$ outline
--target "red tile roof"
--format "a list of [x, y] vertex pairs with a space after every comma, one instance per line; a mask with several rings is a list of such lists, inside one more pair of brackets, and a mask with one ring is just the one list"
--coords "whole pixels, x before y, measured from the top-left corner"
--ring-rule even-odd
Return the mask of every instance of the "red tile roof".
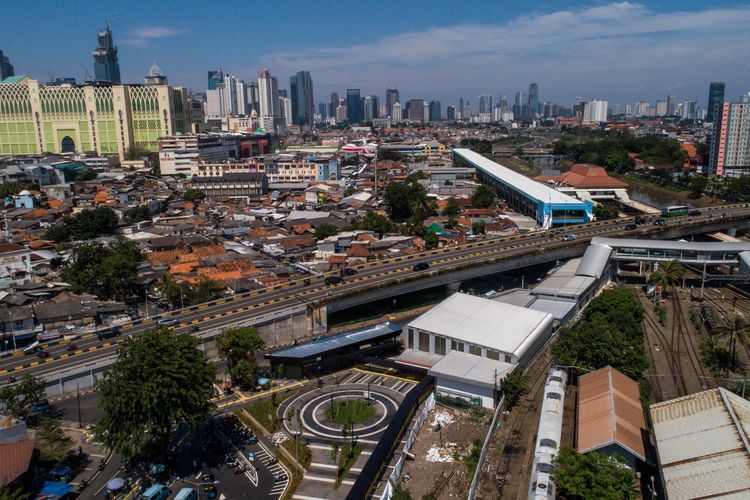
[[538, 176], [533, 179], [540, 182], [553, 181], [558, 182], [565, 185], [583, 189], [604, 188], [626, 188], [627, 184], [617, 179], [610, 177], [603, 167], [581, 164], [574, 164], [569, 171], [557, 176]]
[[18, 442], [7, 444], [0, 444], [0, 484], [7, 484], [14, 481], [28, 469], [31, 459], [34, 447], [34, 441], [30, 439], [26, 439]]

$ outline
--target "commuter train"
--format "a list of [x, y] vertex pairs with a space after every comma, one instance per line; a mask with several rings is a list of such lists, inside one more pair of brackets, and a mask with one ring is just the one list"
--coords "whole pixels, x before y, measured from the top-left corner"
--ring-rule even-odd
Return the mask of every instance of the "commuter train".
[[565, 389], [567, 381], [567, 374], [563, 369], [552, 366], [545, 385], [539, 427], [538, 431], [528, 496], [529, 500], [549, 500], [555, 498], [555, 489], [554, 480], [551, 473], [553, 459], [559, 450], [561, 436], [564, 405]]

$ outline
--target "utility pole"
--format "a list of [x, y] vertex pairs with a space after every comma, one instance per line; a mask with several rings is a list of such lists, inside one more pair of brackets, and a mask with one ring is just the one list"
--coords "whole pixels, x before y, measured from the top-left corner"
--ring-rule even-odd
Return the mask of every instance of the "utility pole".
[[79, 385], [77, 382], [76, 386], [77, 396], [77, 408], [78, 416], [79, 428], [83, 429], [82, 422], [81, 407], [80, 398], [80, 394]]

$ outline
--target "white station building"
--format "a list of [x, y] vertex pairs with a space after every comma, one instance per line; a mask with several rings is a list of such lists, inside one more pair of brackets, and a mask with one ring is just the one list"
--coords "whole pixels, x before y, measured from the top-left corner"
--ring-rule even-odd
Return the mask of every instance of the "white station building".
[[438, 396], [461, 399], [470, 404], [490, 408], [494, 407], [495, 397], [501, 386], [502, 379], [517, 366], [527, 364], [541, 347], [552, 336], [554, 319], [551, 314], [463, 293], [455, 293], [437, 306], [408, 324], [402, 333], [405, 351], [399, 359], [410, 364], [424, 366], [436, 379]]

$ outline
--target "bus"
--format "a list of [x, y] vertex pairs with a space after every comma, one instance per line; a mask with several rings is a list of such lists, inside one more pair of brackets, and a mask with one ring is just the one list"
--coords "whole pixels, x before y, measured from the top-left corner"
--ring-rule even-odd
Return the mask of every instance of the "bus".
[[683, 216], [688, 214], [689, 208], [683, 205], [677, 206], [671, 206], [667, 207], [662, 210], [662, 217], [668, 217]]
[[103, 340], [120, 335], [121, 331], [119, 326], [114, 326], [110, 327], [106, 327], [97, 329], [94, 333], [98, 336], [99, 340]]

